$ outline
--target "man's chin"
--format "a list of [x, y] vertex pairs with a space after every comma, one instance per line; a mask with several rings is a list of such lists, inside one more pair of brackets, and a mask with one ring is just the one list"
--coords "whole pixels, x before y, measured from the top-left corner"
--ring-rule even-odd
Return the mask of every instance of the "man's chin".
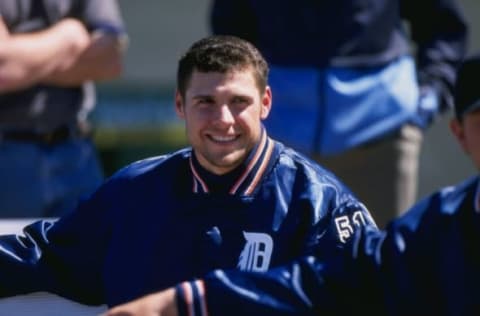
[[234, 155], [231, 155], [223, 157], [218, 157], [218, 159], [215, 159], [215, 165], [219, 168], [224, 169], [229, 171], [234, 169], [242, 163], [243, 159], [241, 156]]

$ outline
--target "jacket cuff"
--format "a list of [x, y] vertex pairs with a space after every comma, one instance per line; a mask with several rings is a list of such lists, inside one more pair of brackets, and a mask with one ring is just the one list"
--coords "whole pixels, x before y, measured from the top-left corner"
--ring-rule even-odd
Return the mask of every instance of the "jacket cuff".
[[179, 284], [175, 287], [176, 295], [176, 301], [178, 313], [179, 316], [208, 316], [206, 301], [205, 296], [205, 288], [203, 280], [196, 280], [194, 281], [187, 281]]

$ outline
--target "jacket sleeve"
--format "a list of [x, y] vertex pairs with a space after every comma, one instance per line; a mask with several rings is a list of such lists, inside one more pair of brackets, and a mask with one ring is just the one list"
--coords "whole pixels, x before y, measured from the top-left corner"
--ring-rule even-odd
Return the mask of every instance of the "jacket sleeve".
[[[323, 266], [314, 257], [305, 257], [283, 266], [269, 270], [267, 273], [254, 273], [235, 270], [217, 270], [207, 275], [204, 279], [191, 282], [185, 282], [177, 286], [177, 305], [179, 309], [179, 315], [264, 315], [314, 315], [314, 303], [318, 304], [317, 297], [322, 297], [322, 293], [326, 294], [324, 298], [326, 303], [330, 304], [328, 293], [325, 289], [325, 281], [322, 275]], [[189, 311], [195, 311], [193, 314]]]
[[24, 228], [23, 234], [0, 236], [0, 296], [10, 296], [38, 291], [45, 291], [52, 292], [64, 297], [88, 304], [103, 304], [102, 277], [103, 262], [111, 228], [112, 222], [116, 217], [109, 216], [106, 197], [111, 193], [104, 189], [100, 189], [90, 198], [80, 203], [79, 207], [72, 213], [56, 221], [38, 221]]
[[265, 273], [256, 273], [233, 270], [217, 270], [200, 279], [179, 284], [176, 288], [178, 310], [180, 316], [187, 315], [289, 315], [352, 315], [366, 312], [370, 315], [404, 315], [396, 312], [401, 310], [408, 314], [408, 309], [416, 304], [411, 303], [402, 307], [402, 303], [416, 298], [412, 279], [405, 261], [401, 235], [390, 234], [367, 227], [356, 231], [349, 246], [326, 258], [320, 258], [316, 256], [304, 256], [289, 263], [272, 269]]
[[[233, 270], [217, 270], [200, 279], [190, 282], [185, 282], [177, 286], [177, 306], [181, 315], [268, 315], [353, 315], [365, 312], [371, 315], [407, 315], [414, 311], [424, 315], [435, 309], [441, 314], [439, 308], [434, 306], [438, 296], [434, 295], [432, 300], [427, 300], [438, 284], [429, 279], [431, 270], [434, 276], [437, 268], [442, 264], [435, 255], [445, 244], [441, 240], [457, 241], [451, 236], [445, 236], [451, 229], [452, 218], [445, 220], [440, 218], [441, 196], [436, 194], [421, 201], [402, 217], [390, 223], [384, 231], [380, 231], [371, 226], [364, 226], [356, 231], [344, 248], [338, 248], [336, 253], [324, 258], [317, 256], [304, 256], [284, 265], [279, 266], [264, 273], [250, 273]], [[452, 208], [451, 201], [445, 207]], [[457, 243], [450, 248], [459, 248]], [[419, 279], [426, 284], [420, 285]]]
[[[176, 287], [177, 299], [177, 304], [180, 316], [187, 315], [266, 315], [351, 315], [362, 310], [362, 305], [358, 306], [358, 302], [365, 304], [365, 290], [358, 286], [358, 280], [355, 273], [351, 268], [352, 258], [343, 250], [339, 250], [336, 256], [329, 256], [325, 261], [313, 256], [305, 256], [289, 263], [272, 269], [265, 273], [244, 272], [236, 270], [216, 270], [200, 280], [182, 283]], [[370, 281], [368, 285], [368, 296], [375, 297], [375, 281]], [[365, 273], [372, 273], [366, 269], [368, 265], [361, 271]], [[375, 230], [375, 236], [379, 236], [379, 232]], [[361, 278], [368, 278], [364, 273]]]
[[210, 14], [210, 18], [211, 30], [213, 34], [232, 35], [245, 39], [256, 45], [257, 44], [257, 18], [254, 12], [250, 7], [250, 1], [246, 0], [215, 0], [212, 4]]
[[401, 0], [401, 14], [409, 23], [411, 37], [415, 44], [418, 70], [418, 77], [421, 89], [432, 89], [437, 94], [439, 101], [439, 110], [445, 110], [453, 107], [452, 91], [456, 76], [456, 69], [466, 54], [468, 30], [467, 23], [461, 8], [456, 0], [428, 0], [424, 1], [406, 0]]
[[[217, 270], [201, 280], [182, 283], [176, 287], [177, 297], [177, 306], [181, 315], [308, 315], [316, 313], [319, 305], [324, 315], [329, 311], [338, 314], [334, 307], [338, 305], [334, 299], [339, 292], [338, 300], [348, 294], [336, 289], [343, 287], [337, 284], [353, 284], [347, 288], [353, 292], [354, 281], [349, 279], [347, 274], [348, 270], [341, 267], [349, 262], [344, 259], [354, 246], [357, 239], [356, 235], [365, 230], [376, 236], [379, 232], [367, 209], [340, 185], [333, 185], [329, 181], [322, 191], [315, 188], [315, 183], [308, 187], [316, 193], [310, 202], [318, 201], [313, 203], [312, 222], [317, 224], [312, 226], [301, 258], [263, 273], [251, 273], [232, 270]], [[315, 215], [323, 214], [317, 223]], [[335, 282], [325, 282], [332, 278]], [[323, 195], [323, 199], [315, 199]], [[368, 247], [374, 247], [371, 242]]]

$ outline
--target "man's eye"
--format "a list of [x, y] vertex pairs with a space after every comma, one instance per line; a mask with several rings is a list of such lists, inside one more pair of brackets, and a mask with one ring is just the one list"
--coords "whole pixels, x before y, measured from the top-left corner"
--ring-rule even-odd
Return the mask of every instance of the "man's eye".
[[198, 99], [197, 103], [200, 104], [213, 104], [214, 101], [211, 99], [206, 98], [204, 99]]
[[233, 99], [232, 102], [232, 103], [237, 104], [247, 103], [246, 102], [248, 101], [245, 98], [237, 97]]

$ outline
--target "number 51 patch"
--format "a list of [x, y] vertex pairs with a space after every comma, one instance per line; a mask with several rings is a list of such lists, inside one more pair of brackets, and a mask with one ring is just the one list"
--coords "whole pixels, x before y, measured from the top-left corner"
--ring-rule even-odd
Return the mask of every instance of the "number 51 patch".
[[362, 211], [355, 211], [351, 217], [347, 215], [341, 216], [335, 218], [335, 223], [338, 235], [341, 242], [344, 243], [350, 238], [354, 231], [354, 226], [360, 227], [366, 224]]

